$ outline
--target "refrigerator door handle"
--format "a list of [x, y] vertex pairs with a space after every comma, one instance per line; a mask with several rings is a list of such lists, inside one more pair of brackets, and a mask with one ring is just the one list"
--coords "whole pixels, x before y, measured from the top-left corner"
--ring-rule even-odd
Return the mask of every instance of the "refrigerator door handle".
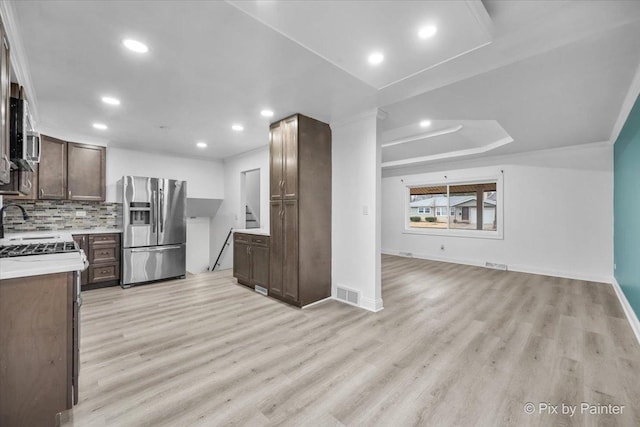
[[170, 245], [172, 246], [167, 246], [143, 248], [133, 248], [129, 250], [132, 252], [157, 252], [175, 249], [179, 249], [183, 246], [181, 245]]
[[155, 235], [156, 231], [156, 222], [157, 224], [156, 215], [156, 211], [157, 207], [156, 200], [156, 191], [152, 191], [151, 210], [151, 217], [152, 215], [151, 221], [152, 227], [152, 231]]
[[164, 231], [164, 217], [163, 213], [164, 209], [164, 192], [162, 188], [160, 188], [159, 191], [160, 202], [159, 203], [159, 207], [160, 221], [159, 219], [160, 232], [163, 233]]

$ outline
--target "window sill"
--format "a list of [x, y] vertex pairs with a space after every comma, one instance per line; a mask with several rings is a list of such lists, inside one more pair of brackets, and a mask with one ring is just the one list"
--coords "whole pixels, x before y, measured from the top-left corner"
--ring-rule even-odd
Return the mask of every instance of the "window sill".
[[419, 229], [405, 228], [402, 234], [408, 234], [425, 235], [447, 237], [456, 237], [469, 238], [484, 239], [503, 240], [503, 235], [501, 231], [460, 230], [448, 229]]

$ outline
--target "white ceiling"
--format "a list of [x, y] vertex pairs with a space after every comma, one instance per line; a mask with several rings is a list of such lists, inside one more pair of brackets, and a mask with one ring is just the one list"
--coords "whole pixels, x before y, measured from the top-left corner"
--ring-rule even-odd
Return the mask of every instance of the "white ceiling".
[[510, 135], [494, 120], [432, 120], [428, 129], [420, 127], [419, 122], [411, 123], [405, 126], [386, 131], [381, 133], [383, 167], [392, 164], [408, 164], [427, 157], [432, 160], [438, 160], [460, 156], [462, 154], [489, 152], [496, 145], [502, 146], [512, 142]]
[[[485, 130], [470, 123], [495, 123], [514, 139], [513, 143], [492, 147], [485, 154], [518, 152], [607, 140], [640, 60], [640, 1], [512, 1], [458, 2], [378, 1], [285, 1], [281, 2], [133, 1], [28, 1], [12, 2], [13, 12], [24, 48], [38, 107], [40, 131], [62, 138], [192, 156], [223, 158], [268, 144], [268, 123], [298, 111], [329, 123], [380, 106], [389, 116], [381, 124], [383, 138], [401, 138], [415, 134], [414, 124], [426, 117], [437, 123], [466, 123], [466, 133], [397, 148], [382, 155], [389, 159], [417, 157], [491, 146]], [[120, 43], [127, 36], [148, 43], [151, 52], [141, 56], [125, 50]], [[417, 40], [417, 27], [433, 20], [439, 32], [429, 40]], [[373, 68], [365, 60], [372, 49], [384, 50], [385, 62]], [[99, 102], [102, 95], [118, 96], [123, 104], [115, 109]], [[93, 122], [105, 122], [110, 128], [103, 133], [90, 127]], [[263, 107], [276, 111], [272, 119], [259, 116]], [[238, 133], [231, 130], [232, 123], [242, 123], [246, 131]], [[209, 148], [197, 151], [195, 141], [207, 141]]]
[[[294, 40], [342, 69], [375, 88], [380, 89], [467, 52], [480, 48], [491, 42], [490, 32], [490, 18], [481, 3], [470, 1], [384, 1], [368, 2], [346, 1], [338, 2], [314, 1], [229, 1], [234, 5], [268, 26]], [[382, 52], [385, 58], [383, 64], [373, 67], [366, 61], [371, 52]], [[427, 26], [435, 26], [438, 32], [428, 40], [418, 37], [419, 30]]]

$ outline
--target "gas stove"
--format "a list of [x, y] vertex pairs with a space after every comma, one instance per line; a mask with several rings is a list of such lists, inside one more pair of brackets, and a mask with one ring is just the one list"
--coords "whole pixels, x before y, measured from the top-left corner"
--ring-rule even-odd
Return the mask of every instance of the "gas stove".
[[78, 252], [79, 250], [75, 242], [65, 242], [36, 243], [26, 244], [18, 244], [0, 245], [0, 258], [5, 258], [25, 256], [36, 255], [42, 255], [73, 252]]

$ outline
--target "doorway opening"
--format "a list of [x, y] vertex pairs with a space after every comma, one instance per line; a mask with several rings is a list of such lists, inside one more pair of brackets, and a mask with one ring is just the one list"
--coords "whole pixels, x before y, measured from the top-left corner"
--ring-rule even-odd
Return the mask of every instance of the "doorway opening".
[[260, 228], [261, 224], [260, 199], [260, 169], [254, 169], [252, 170], [241, 172], [241, 199], [242, 203], [241, 210], [242, 220], [244, 220], [244, 229], [255, 229]]

